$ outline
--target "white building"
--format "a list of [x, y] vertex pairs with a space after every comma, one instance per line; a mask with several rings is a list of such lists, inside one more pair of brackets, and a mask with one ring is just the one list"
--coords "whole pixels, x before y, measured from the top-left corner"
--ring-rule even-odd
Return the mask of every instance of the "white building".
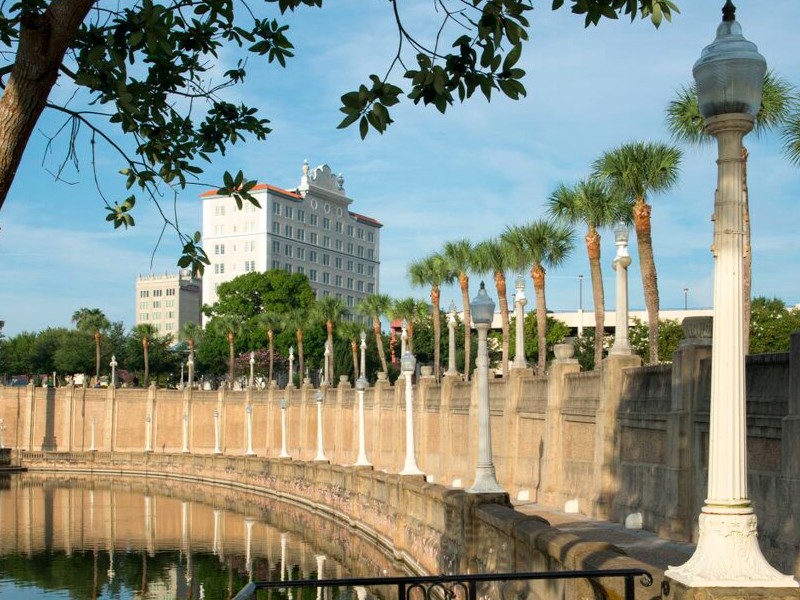
[[335, 175], [327, 164], [311, 170], [305, 161], [299, 186], [294, 190], [286, 190], [267, 184], [259, 184], [250, 192], [259, 202], [261, 209], [246, 201], [239, 210], [231, 197], [209, 192], [203, 194], [202, 227], [203, 246], [212, 264], [206, 267], [203, 279], [203, 302], [208, 305], [216, 303], [218, 285], [248, 272], [281, 269], [294, 273], [305, 273], [318, 297], [333, 295], [342, 301], [346, 307], [352, 308], [365, 296], [379, 292], [380, 240], [381, 222], [351, 211], [352, 200], [346, 196], [343, 177]]
[[151, 275], [139, 276], [136, 283], [136, 325], [147, 323], [153, 324], [161, 335], [171, 334], [176, 341], [181, 326], [187, 322], [200, 323], [202, 302], [201, 291], [201, 280], [191, 276], [191, 271], [182, 270], [177, 274]]

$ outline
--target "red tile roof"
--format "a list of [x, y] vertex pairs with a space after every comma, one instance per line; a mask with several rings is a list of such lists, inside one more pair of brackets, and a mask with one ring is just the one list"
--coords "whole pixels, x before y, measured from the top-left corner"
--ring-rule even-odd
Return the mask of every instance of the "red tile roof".
[[349, 212], [350, 216], [357, 221], [361, 221], [373, 225], [377, 227], [383, 227], [383, 224], [376, 220], [366, 216], [350, 211]]
[[[300, 200], [303, 198], [295, 192], [285, 190], [269, 184], [265, 184], [261, 183], [256, 185], [251, 191], [261, 191], [268, 190]], [[209, 190], [199, 195], [202, 198], [217, 196], [217, 190]]]

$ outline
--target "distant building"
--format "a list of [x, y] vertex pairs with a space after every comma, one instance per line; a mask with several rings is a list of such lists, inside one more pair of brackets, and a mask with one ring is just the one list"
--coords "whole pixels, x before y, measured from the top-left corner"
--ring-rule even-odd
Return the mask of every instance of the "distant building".
[[201, 323], [202, 291], [202, 283], [200, 279], [192, 277], [191, 272], [187, 270], [182, 270], [177, 274], [172, 274], [138, 276], [136, 284], [136, 324], [150, 323], [155, 326], [160, 335], [172, 334], [177, 342], [178, 333], [183, 324], [188, 322]]
[[346, 307], [352, 308], [365, 296], [379, 292], [380, 240], [381, 222], [349, 210], [353, 201], [346, 196], [343, 177], [333, 173], [327, 164], [310, 170], [306, 161], [303, 166], [300, 184], [295, 190], [286, 190], [267, 184], [259, 184], [250, 192], [260, 203], [261, 209], [247, 202], [239, 210], [232, 198], [209, 192], [203, 194], [202, 221], [203, 246], [211, 261], [203, 276], [203, 301], [208, 305], [216, 303], [218, 285], [248, 272], [276, 269], [305, 274], [318, 297], [333, 296], [341, 300]]

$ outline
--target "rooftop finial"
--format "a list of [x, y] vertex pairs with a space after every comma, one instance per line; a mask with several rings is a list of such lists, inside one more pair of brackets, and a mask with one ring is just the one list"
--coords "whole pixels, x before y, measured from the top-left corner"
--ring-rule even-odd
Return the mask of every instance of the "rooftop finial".
[[735, 14], [736, 8], [731, 0], [727, 0], [723, 8], [722, 7], [723, 18], [723, 22], [735, 21]]

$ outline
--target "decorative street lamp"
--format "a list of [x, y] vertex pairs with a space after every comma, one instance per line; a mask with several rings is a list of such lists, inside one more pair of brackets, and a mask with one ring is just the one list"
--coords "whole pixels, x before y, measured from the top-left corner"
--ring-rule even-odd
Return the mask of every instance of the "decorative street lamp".
[[457, 375], [456, 360], [455, 330], [456, 326], [456, 307], [452, 299], [447, 313], [448, 325], [448, 370], [446, 374], [452, 376]]
[[752, 129], [754, 117], [761, 106], [761, 93], [767, 65], [754, 44], [744, 39], [739, 23], [735, 21], [733, 4], [729, 0], [723, 9], [723, 21], [718, 27], [715, 41], [705, 48], [693, 68], [700, 112], [706, 123], [706, 131], [718, 140], [718, 180], [714, 214], [714, 253], [715, 261], [713, 295], [714, 310], [709, 428], [708, 491], [699, 519], [699, 536], [694, 554], [685, 564], [667, 569], [666, 575], [690, 587], [798, 587], [797, 581], [772, 568], [763, 557], [757, 541], [757, 520], [747, 493], [747, 475], [745, 389], [745, 350], [743, 340], [743, 188], [742, 137]]
[[115, 355], [112, 355], [111, 360], [109, 364], [111, 368], [111, 381], [110, 385], [115, 388], [116, 382], [116, 368], [118, 364], [115, 358]]
[[525, 286], [525, 281], [523, 276], [519, 275], [516, 280], [516, 290], [514, 298], [515, 310], [515, 356], [512, 364], [512, 368], [527, 368], [527, 362], [525, 357], [524, 340], [524, 308], [527, 303], [524, 290]]
[[688, 310], [688, 294], [689, 290], [687, 286], [683, 288], [684, 296], [684, 311]]
[[194, 370], [194, 355], [192, 351], [187, 362], [188, 374], [188, 386], [190, 390], [193, 388]]
[[315, 397], [317, 408], [317, 452], [314, 461], [319, 462], [328, 462], [328, 460], [324, 453], [323, 434], [323, 428], [322, 419], [323, 413], [322, 409], [324, 396], [322, 390], [317, 390]]
[[361, 340], [360, 349], [360, 377], [365, 379], [365, 352], [367, 347], [366, 340], [366, 333], [362, 330], [360, 334], [360, 342]]
[[405, 380], [405, 409], [406, 415], [405, 419], [406, 429], [406, 454], [404, 468], [400, 471], [399, 475], [423, 475], [423, 473], [418, 467], [416, 461], [413, 422], [412, 376], [414, 372], [416, 364], [416, 359], [413, 354], [408, 351], [401, 356], [401, 370]]
[[252, 438], [253, 438], [252, 431], [252, 417], [253, 409], [252, 404], [248, 403], [245, 408], [246, 416], [246, 436], [247, 448], [245, 454], [247, 456], [254, 456], [257, 454], [253, 451]]
[[222, 454], [220, 447], [220, 415], [219, 410], [215, 409], [213, 413], [214, 433], [214, 454]]
[[408, 324], [406, 319], [404, 318], [401, 325], [401, 357], [406, 353], [407, 349], [408, 334], [407, 327]]
[[254, 371], [255, 359], [255, 355], [253, 351], [251, 351], [250, 356], [249, 362], [250, 368], [249, 387], [253, 388], [254, 382]]
[[93, 452], [96, 451], [95, 438], [96, 417], [92, 417], [90, 425], [91, 425], [90, 436], [90, 446], [89, 451]]
[[475, 480], [471, 488], [466, 491], [472, 493], [504, 493], [503, 489], [497, 481], [492, 456], [491, 431], [488, 380], [488, 368], [489, 364], [487, 340], [489, 330], [494, 314], [495, 304], [489, 297], [482, 281], [477, 295], [471, 302], [471, 315], [474, 326], [478, 333], [478, 350], [476, 358], [477, 391], [478, 399], [478, 442]]
[[628, 245], [629, 233], [627, 225], [623, 222], [619, 222], [614, 229], [615, 241], [617, 249], [616, 256], [612, 263], [612, 267], [616, 272], [616, 323], [614, 341], [613, 345], [609, 352], [610, 355], [632, 355], [628, 335], [628, 293], [627, 270], [632, 260], [628, 252]]
[[146, 431], [145, 432], [145, 452], [152, 452], [152, 416], [148, 414], [146, 417], [145, 422]]
[[293, 346], [290, 346], [289, 351], [289, 375], [288, 379], [287, 386], [293, 386], [293, 380], [294, 374], [293, 370], [294, 356], [294, 350]]
[[287, 423], [287, 418], [286, 414], [287, 408], [287, 402], [285, 398], [282, 398], [280, 402], [281, 414], [281, 449], [279, 457], [286, 459], [291, 458], [287, 450], [287, 437], [286, 433]]
[[188, 441], [189, 433], [189, 422], [188, 412], [184, 412], [182, 419], [183, 424], [182, 431], [182, 453], [189, 453]]
[[326, 340], [324, 348], [324, 370], [323, 385], [330, 385], [329, 372], [329, 365], [330, 349], [328, 344]]
[[354, 466], [372, 466], [367, 458], [365, 448], [365, 427], [364, 404], [364, 395], [368, 385], [366, 378], [362, 374], [355, 382], [358, 399], [358, 455]]

